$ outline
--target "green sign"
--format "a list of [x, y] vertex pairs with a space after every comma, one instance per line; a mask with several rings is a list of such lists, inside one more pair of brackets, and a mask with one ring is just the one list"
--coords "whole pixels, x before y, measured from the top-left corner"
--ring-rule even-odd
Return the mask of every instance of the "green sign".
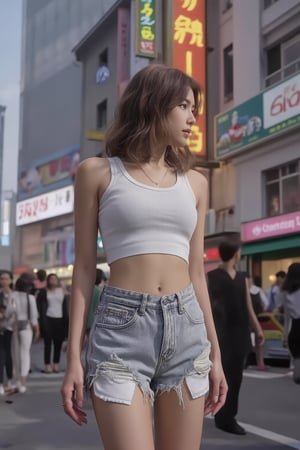
[[223, 114], [217, 115], [215, 119], [215, 153], [217, 158], [224, 159], [242, 151], [264, 139], [272, 136], [296, 126], [300, 126], [300, 74], [299, 74], [263, 92]]
[[145, 57], [150, 58], [155, 58], [157, 53], [156, 38], [156, 0], [150, 0], [146, 1], [140, 0], [136, 0], [136, 55]]

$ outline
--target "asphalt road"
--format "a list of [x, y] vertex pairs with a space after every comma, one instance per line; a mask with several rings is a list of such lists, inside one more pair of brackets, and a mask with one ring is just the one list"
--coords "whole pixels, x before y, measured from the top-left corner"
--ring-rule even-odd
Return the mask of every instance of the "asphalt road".
[[[0, 449], [29, 450], [103, 450], [91, 408], [88, 409], [88, 425], [84, 427], [79, 427], [73, 424], [63, 413], [59, 391], [62, 379], [62, 374], [55, 374], [47, 375], [40, 373], [42, 357], [42, 346], [39, 344], [34, 346], [32, 366], [33, 370], [28, 383], [28, 390], [25, 395], [17, 394], [0, 398]], [[229, 449], [248, 450], [252, 449], [277, 450], [300, 449], [300, 386], [293, 383], [288, 369], [272, 368], [266, 373], [258, 372], [251, 368], [245, 371], [240, 401], [239, 421], [243, 424], [248, 432], [246, 436], [234, 436], [216, 429], [213, 420], [205, 418], [203, 439], [201, 450], [224, 450]]]

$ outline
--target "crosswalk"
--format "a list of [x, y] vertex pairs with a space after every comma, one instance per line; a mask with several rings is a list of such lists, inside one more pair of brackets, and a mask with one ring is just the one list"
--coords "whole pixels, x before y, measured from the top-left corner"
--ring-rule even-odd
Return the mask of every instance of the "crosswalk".
[[278, 379], [292, 376], [292, 371], [287, 369], [280, 370], [276, 369], [272, 370], [272, 369], [265, 371], [260, 371], [250, 368], [251, 369], [246, 369], [244, 372], [244, 377], [260, 379]]

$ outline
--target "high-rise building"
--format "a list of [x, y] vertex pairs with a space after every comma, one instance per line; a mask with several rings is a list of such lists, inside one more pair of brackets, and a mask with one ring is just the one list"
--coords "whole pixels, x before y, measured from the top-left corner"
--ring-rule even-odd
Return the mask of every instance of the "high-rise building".
[[63, 277], [70, 273], [70, 267], [74, 258], [73, 221], [72, 217], [73, 205], [73, 180], [80, 157], [81, 70], [81, 66], [75, 59], [72, 49], [96, 22], [117, 2], [113, 0], [26, 0], [24, 4], [23, 21], [22, 78], [21, 82], [19, 167], [16, 220], [18, 228], [14, 257], [16, 266], [35, 268], [41, 267], [51, 269]]
[[4, 134], [5, 114], [5, 110], [6, 110], [5, 106], [4, 106], [0, 104], [0, 193], [2, 192], [2, 188], [3, 168], [3, 161], [4, 143]]
[[[300, 154], [299, 149], [300, 127], [300, 0], [279, 1], [275, 0], [227, 1], [207, 1], [208, 27], [208, 44], [211, 49], [207, 56], [209, 85], [208, 96], [209, 123], [215, 121], [210, 134], [216, 158], [222, 166], [213, 171], [211, 182], [212, 190], [211, 207], [216, 213], [216, 234], [232, 230], [240, 231], [243, 242], [243, 253], [249, 272], [262, 277], [264, 288], [271, 284], [277, 271], [286, 269], [291, 262], [300, 260]], [[211, 245], [210, 252], [216, 256]]]

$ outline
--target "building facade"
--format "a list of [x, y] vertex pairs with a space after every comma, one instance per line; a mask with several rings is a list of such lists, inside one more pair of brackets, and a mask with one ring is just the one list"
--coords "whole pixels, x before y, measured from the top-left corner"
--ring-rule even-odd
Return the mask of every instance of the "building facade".
[[286, 270], [291, 262], [300, 261], [300, 151], [299, 147], [300, 129], [300, 0], [255, 0], [244, 2], [234, 0], [230, 2], [221, 2], [219, 12], [220, 21], [219, 38], [219, 67], [221, 76], [219, 82], [219, 111], [215, 117], [214, 136], [215, 155], [222, 165], [213, 175], [213, 190], [215, 194], [212, 206], [218, 211], [223, 203], [223, 211], [233, 206], [236, 226], [240, 229], [243, 242], [243, 253], [248, 261], [248, 270], [255, 275], [261, 275], [264, 288], [274, 281], [274, 274], [279, 270]]
[[74, 256], [73, 221], [73, 181], [81, 155], [80, 139], [81, 89], [81, 66], [76, 61], [72, 50], [74, 46], [102, 16], [106, 14], [117, 1], [110, 0], [103, 2], [96, 0], [26, 0], [24, 4], [23, 21], [22, 76], [20, 106], [20, 131], [18, 188], [16, 213], [17, 235], [15, 243], [14, 267], [15, 273], [26, 268], [33, 269], [42, 267], [57, 273], [62, 277], [70, 278]]

